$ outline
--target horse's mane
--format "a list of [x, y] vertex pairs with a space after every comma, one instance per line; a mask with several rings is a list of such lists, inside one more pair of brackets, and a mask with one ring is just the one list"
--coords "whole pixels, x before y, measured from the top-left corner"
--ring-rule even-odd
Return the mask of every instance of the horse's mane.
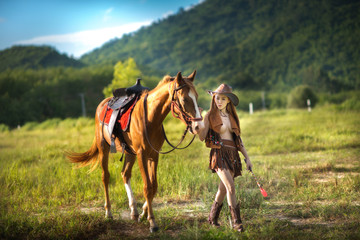
[[162, 80], [158, 83], [157, 87], [161, 85], [169, 82], [174, 80], [175, 78], [168, 75], [164, 76]]
[[[174, 80], [175, 78], [176, 77], [172, 77], [168, 75], [165, 75], [161, 81], [159, 81], [158, 85], [152, 90], [154, 90], [161, 86], [170, 82]], [[187, 85], [191, 88], [196, 95], [197, 95], [197, 91], [196, 91], [195, 87], [191, 81], [186, 78], [183, 78], [186, 84]]]

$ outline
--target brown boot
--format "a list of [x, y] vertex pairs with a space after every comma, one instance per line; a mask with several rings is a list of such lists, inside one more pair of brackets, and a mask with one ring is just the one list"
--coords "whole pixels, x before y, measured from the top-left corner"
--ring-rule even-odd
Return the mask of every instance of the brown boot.
[[210, 224], [216, 226], [220, 226], [220, 224], [218, 222], [219, 217], [221, 209], [223, 205], [224, 204], [219, 205], [215, 200], [214, 203], [212, 205], [208, 220]]
[[243, 232], [244, 231], [244, 227], [243, 227], [240, 215], [240, 204], [236, 204], [238, 205], [234, 208], [230, 206], [229, 205], [231, 215], [232, 217], [232, 225], [233, 229], [239, 232]]

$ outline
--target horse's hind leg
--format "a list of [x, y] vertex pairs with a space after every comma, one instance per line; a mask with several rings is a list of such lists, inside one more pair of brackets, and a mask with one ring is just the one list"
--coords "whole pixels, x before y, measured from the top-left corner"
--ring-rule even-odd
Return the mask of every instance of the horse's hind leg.
[[135, 155], [126, 154], [125, 156], [125, 160], [122, 171], [122, 175], [129, 202], [130, 211], [131, 211], [130, 215], [131, 219], [136, 220], [138, 220], [137, 219], [139, 215], [137, 209], [136, 203], [131, 186], [131, 176], [132, 168], [134, 164], [136, 157]]
[[101, 162], [102, 170], [102, 179], [104, 187], [105, 197], [105, 206], [104, 204], [105, 210], [105, 217], [108, 218], [112, 218], [111, 207], [108, 188], [110, 178], [110, 174], [108, 168], [108, 161], [110, 148], [107, 144], [103, 142], [102, 146], [103, 147], [99, 148], [99, 157]]

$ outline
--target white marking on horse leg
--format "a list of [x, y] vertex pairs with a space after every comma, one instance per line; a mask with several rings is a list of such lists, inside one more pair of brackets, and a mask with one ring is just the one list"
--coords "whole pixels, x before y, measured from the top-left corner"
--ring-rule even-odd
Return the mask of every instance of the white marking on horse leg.
[[[201, 114], [199, 109], [195, 95], [193, 92], [193, 90], [192, 89], [189, 93], [189, 96], [192, 98], [196, 112], [196, 118], [201, 118]], [[204, 127], [204, 123], [201, 121], [193, 121], [192, 124], [192, 128], [195, 134], [199, 132], [199, 130], [203, 129]]]
[[139, 216], [139, 221], [140, 221], [146, 217], [147, 211], [147, 201], [145, 201], [145, 203], [143, 205], [142, 210], [143, 210], [141, 214]]
[[105, 209], [105, 218], [111, 218], [109, 219], [113, 218], [111, 211], [107, 206], [105, 202], [105, 207], [104, 205]]
[[136, 203], [131, 186], [130, 179], [129, 179], [127, 183], [126, 182], [125, 187], [127, 194], [129, 202], [129, 206], [131, 211], [130, 215], [132, 216], [130, 217], [137, 217], [139, 215], [137, 210]]

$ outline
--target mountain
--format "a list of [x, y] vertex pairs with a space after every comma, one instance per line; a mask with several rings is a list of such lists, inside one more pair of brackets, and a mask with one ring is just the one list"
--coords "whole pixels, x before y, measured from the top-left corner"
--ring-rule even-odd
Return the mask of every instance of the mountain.
[[193, 69], [197, 69], [200, 80], [215, 85], [223, 81], [227, 82], [238, 88], [257, 88], [286, 89], [301, 84], [314, 85], [318, 90], [360, 89], [360, 48], [358, 42], [360, 38], [360, 1], [354, 0], [321, 0], [317, 1], [309, 0], [296, 1], [266, 0], [208, 0], [186, 11], [180, 9], [178, 13], [155, 23], [136, 32], [106, 43], [102, 47], [82, 56], [81, 61], [87, 64], [114, 63], [132, 57], [138, 64], [173, 74], [181, 71], [190, 73]]
[[28, 68], [37, 69], [42, 68], [62, 66], [67, 67], [74, 67], [76, 68], [85, 66], [85, 64], [79, 61], [69, 57], [65, 54], [61, 54], [55, 49], [51, 47], [47, 46], [14, 46], [10, 48], [0, 51], [0, 72], [7, 69], [22, 68]]

